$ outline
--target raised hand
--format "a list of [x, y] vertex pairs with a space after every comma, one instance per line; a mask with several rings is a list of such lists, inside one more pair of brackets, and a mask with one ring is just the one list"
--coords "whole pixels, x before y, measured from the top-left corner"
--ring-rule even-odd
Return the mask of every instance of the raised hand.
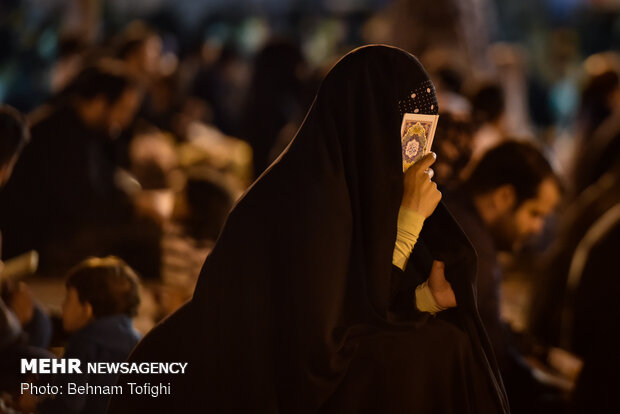
[[442, 195], [438, 189], [436, 183], [430, 180], [434, 174], [430, 166], [436, 161], [436, 154], [431, 152], [423, 157], [414, 164], [405, 172], [404, 179], [404, 190], [401, 205], [412, 210], [417, 212], [426, 218], [432, 214], [441, 199]]

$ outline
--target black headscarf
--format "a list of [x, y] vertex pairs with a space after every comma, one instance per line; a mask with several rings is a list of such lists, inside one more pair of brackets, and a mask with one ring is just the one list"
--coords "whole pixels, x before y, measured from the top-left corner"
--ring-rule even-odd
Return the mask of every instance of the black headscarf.
[[[433, 258], [446, 261], [447, 278], [453, 283], [460, 309], [449, 323], [414, 312], [410, 318], [394, 318], [390, 307], [395, 271], [392, 265], [397, 216], [402, 197], [403, 183], [400, 136], [401, 110], [414, 106], [422, 113], [437, 114], [437, 104], [432, 84], [418, 60], [402, 50], [384, 46], [366, 46], [349, 53], [335, 65], [324, 80], [300, 130], [286, 151], [251, 187], [230, 214], [215, 248], [206, 260], [192, 300], [147, 335], [132, 357], [133, 361], [188, 360], [191, 374], [173, 378], [173, 407], [202, 407], [208, 412], [360, 412], [346, 401], [388, 398], [394, 407], [423, 407], [382, 391], [381, 379], [371, 367], [353, 378], [349, 374], [365, 366], [363, 355], [385, 352], [389, 361], [392, 346], [413, 345], [405, 350], [406, 360], [390, 378], [406, 388], [411, 378], [446, 378], [447, 385], [422, 398], [428, 401], [453, 401], [444, 394], [459, 389], [457, 400], [469, 400], [473, 388], [481, 383], [486, 405], [501, 413], [505, 404], [501, 383], [497, 376], [474, 302], [475, 252], [442, 205], [428, 221], [410, 261], [416, 261], [410, 273], [421, 279], [427, 276]], [[442, 342], [456, 331], [466, 342], [466, 349], [442, 352]], [[131, 412], [133, 402], [125, 394], [114, 401], [111, 412]], [[419, 383], [403, 394], [405, 399], [426, 394]], [[419, 343], [439, 345], [430, 355], [421, 355]], [[469, 402], [470, 411], [452, 407], [438, 412], [469, 412], [483, 405]], [[475, 371], [476, 379], [457, 378], [460, 367], [466, 377]], [[433, 367], [433, 360], [446, 361], [448, 368]], [[160, 410], [165, 399], [156, 399]]]

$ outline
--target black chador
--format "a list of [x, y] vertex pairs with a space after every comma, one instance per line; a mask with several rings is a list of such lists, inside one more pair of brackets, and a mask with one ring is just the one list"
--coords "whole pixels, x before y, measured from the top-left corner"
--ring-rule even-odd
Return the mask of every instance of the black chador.
[[[427, 219], [404, 274], [392, 265], [397, 219], [403, 191], [400, 131], [403, 110], [437, 114], [435, 91], [419, 61], [405, 51], [385, 46], [368, 46], [354, 50], [341, 59], [326, 76], [300, 130], [286, 151], [253, 185], [233, 209], [215, 247], [205, 263], [192, 300], [150, 332], [132, 353], [131, 361], [188, 361], [187, 375], [149, 376], [149, 383], [171, 382], [171, 394], [154, 398], [126, 394], [113, 398], [110, 413], [160, 412], [265, 413], [504, 413], [508, 411], [503, 388], [475, 303], [476, 256], [473, 249], [443, 204]], [[446, 277], [454, 289], [459, 306], [433, 317], [415, 309], [413, 288], [428, 277], [433, 259], [445, 262]], [[145, 382], [144, 376], [124, 377], [121, 382]]]

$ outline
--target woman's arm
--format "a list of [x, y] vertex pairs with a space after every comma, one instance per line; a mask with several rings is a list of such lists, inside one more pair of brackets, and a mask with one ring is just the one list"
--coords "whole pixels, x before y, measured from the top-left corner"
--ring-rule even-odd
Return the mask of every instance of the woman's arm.
[[[422, 158], [405, 173], [403, 198], [399, 212], [397, 227], [397, 237], [393, 257], [393, 264], [400, 269], [404, 270], [411, 252], [416, 243], [423, 226], [424, 220], [432, 214], [441, 199], [441, 195], [435, 183], [431, 181], [434, 172], [430, 167], [436, 159], [435, 153], [430, 153]], [[456, 306], [456, 300], [450, 285], [445, 279], [443, 262], [434, 261], [429, 280], [416, 287], [415, 293], [415, 302], [418, 309], [423, 312], [435, 313], [450, 307]]]

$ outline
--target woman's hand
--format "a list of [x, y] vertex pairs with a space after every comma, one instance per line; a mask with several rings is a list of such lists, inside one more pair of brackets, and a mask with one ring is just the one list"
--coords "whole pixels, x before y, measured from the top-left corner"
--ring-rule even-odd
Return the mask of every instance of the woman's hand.
[[440, 261], [433, 261], [431, 272], [428, 281], [429, 288], [437, 304], [443, 308], [447, 308], [456, 307], [457, 305], [456, 299], [450, 283], [446, 280], [444, 271], [445, 269], [445, 264]]
[[404, 179], [404, 190], [401, 205], [419, 213], [425, 218], [429, 217], [433, 212], [441, 199], [442, 195], [437, 186], [431, 179], [434, 173], [430, 166], [436, 161], [436, 154], [432, 152], [423, 157], [414, 164], [405, 172]]

